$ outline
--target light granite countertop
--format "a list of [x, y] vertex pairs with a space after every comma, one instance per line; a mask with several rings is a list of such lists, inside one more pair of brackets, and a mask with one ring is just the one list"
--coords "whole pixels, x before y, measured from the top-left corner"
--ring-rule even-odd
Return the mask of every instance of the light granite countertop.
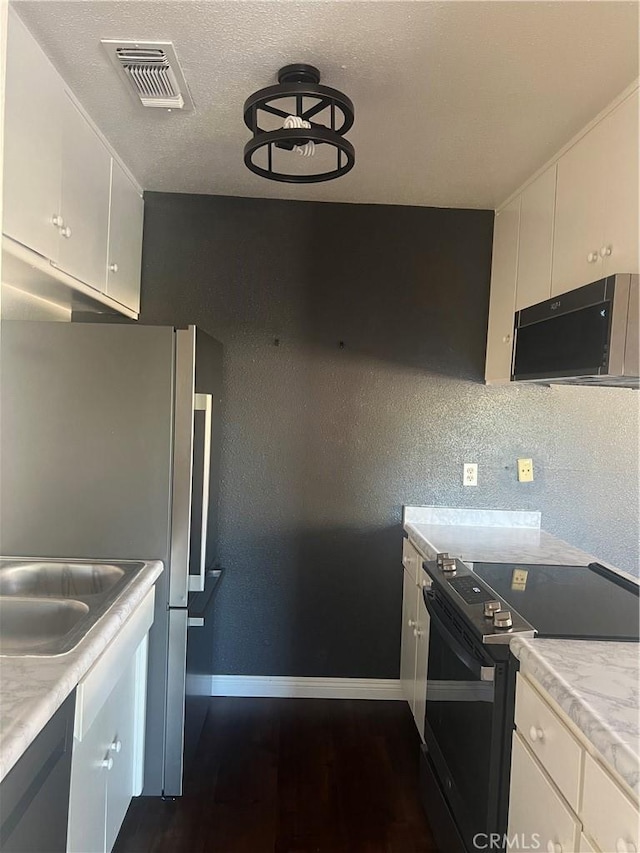
[[0, 781], [3, 779], [56, 711], [116, 635], [163, 571], [163, 564], [159, 561], [149, 561], [76, 647], [65, 654], [54, 656], [0, 656]]
[[[639, 793], [640, 775], [640, 648], [639, 644], [578, 640], [529, 639], [513, 638], [510, 648], [520, 661], [521, 669], [537, 681], [561, 707], [602, 757], [625, 781], [634, 792]], [[527, 564], [586, 565], [597, 558], [541, 530], [539, 513], [433, 507], [404, 507], [404, 528], [411, 542], [426, 559], [434, 559], [437, 552], [445, 551], [469, 564], [476, 562], [514, 562]], [[611, 566], [607, 566], [637, 583], [638, 579]]]
[[535, 639], [512, 638], [510, 645], [511, 651], [520, 660], [520, 670], [534, 679], [555, 701], [602, 756], [603, 760], [614, 769], [635, 793], [639, 794], [640, 768], [639, 692], [640, 664], [638, 644], [571, 640]]

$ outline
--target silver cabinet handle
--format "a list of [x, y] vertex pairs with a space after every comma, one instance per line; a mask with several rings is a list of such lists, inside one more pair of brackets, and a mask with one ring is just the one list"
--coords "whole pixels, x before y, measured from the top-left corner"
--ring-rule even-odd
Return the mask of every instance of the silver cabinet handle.
[[600, 250], [600, 257], [604, 259], [606, 257], [611, 256], [612, 252], [612, 246], [610, 245], [605, 245], [607, 246], [603, 246]]
[[62, 216], [58, 214], [54, 214], [51, 219], [51, 222], [54, 227], [61, 228], [64, 226], [64, 221]]
[[588, 254], [587, 258], [587, 262], [590, 263], [594, 263], [598, 261], [599, 257], [599, 255], [598, 251], [593, 251]]
[[104, 767], [108, 770], [112, 770], [114, 762], [112, 757], [105, 757], [100, 763], [100, 767]]
[[72, 231], [70, 227], [67, 225], [68, 226], [60, 227], [60, 229], [59, 229], [61, 236], [65, 238], [65, 239], [69, 239], [72, 235]]
[[110, 745], [109, 748], [111, 752], [120, 753], [122, 748], [122, 743], [119, 738], [116, 737]]
[[213, 403], [211, 394], [195, 393], [194, 398], [194, 411], [203, 411], [205, 416], [204, 433], [204, 444], [202, 482], [202, 504], [200, 557], [199, 562], [200, 568], [199, 575], [189, 575], [189, 591], [205, 591], [205, 578], [206, 546], [208, 519], [208, 506], [210, 486], [210, 467], [211, 451], [212, 413]]
[[188, 617], [187, 622], [187, 628], [194, 627], [204, 627], [205, 622], [204, 617]]
[[114, 273], [114, 274], [118, 272], [118, 264], [116, 263], [111, 263], [108, 268], [109, 272]]

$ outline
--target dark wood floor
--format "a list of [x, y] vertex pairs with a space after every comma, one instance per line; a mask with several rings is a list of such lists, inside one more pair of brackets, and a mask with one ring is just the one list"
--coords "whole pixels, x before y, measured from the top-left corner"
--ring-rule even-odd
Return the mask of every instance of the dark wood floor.
[[418, 798], [418, 762], [419, 740], [408, 706], [403, 702], [336, 700], [211, 698], [195, 761], [185, 777], [185, 796], [170, 803], [152, 797], [133, 800], [113, 853], [287, 853], [432, 853], [436, 848]]

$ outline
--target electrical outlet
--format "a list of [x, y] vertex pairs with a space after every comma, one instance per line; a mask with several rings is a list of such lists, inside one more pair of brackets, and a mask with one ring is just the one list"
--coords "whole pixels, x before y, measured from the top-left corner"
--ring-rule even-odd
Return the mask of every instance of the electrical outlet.
[[518, 478], [519, 482], [531, 482], [534, 480], [533, 471], [533, 464], [532, 459], [521, 458], [517, 460], [518, 470]]
[[463, 486], [477, 486], [477, 477], [478, 465], [475, 463], [464, 463], [463, 468]]

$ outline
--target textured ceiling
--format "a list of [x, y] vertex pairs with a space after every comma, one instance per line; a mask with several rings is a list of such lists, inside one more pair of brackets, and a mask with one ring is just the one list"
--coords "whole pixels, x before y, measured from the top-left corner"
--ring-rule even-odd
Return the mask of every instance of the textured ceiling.
[[[85, 107], [146, 189], [177, 192], [456, 207], [495, 207], [627, 85], [638, 74], [638, 4], [634, 2], [391, 2], [328, 0], [245, 2], [238, 0], [198, 2], [27, 0], [14, 5]], [[242, 102], [254, 91], [274, 82], [278, 67], [299, 60], [319, 66], [324, 84], [343, 90], [355, 102], [356, 122], [348, 137], [356, 147], [356, 166], [350, 174], [330, 183], [305, 186], [277, 184], [253, 175], [243, 166], [242, 153], [249, 134], [242, 120]], [[182, 114], [137, 108], [99, 45], [100, 38], [173, 40], [196, 105], [194, 113]]]

